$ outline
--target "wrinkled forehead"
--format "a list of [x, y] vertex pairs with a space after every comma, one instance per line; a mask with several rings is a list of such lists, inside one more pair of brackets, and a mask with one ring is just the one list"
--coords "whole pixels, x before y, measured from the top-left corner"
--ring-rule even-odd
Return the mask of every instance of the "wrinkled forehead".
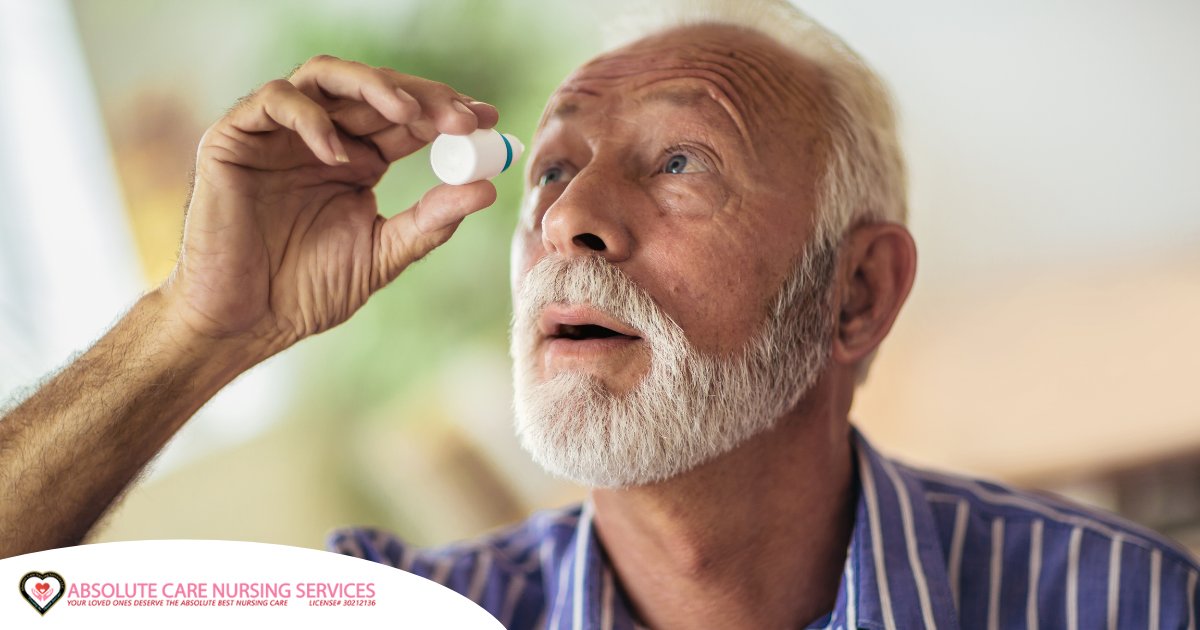
[[692, 86], [692, 94], [685, 90], [677, 96], [683, 99], [705, 94], [729, 110], [741, 133], [755, 144], [797, 134], [818, 136], [828, 107], [822, 74], [818, 67], [764, 35], [744, 28], [726, 25], [706, 24], [678, 28], [651, 36], [597, 57], [583, 65], [566, 78], [550, 98], [539, 126], [539, 131], [552, 116], [589, 106], [588, 97], [619, 99], [635, 96], [667, 81]]

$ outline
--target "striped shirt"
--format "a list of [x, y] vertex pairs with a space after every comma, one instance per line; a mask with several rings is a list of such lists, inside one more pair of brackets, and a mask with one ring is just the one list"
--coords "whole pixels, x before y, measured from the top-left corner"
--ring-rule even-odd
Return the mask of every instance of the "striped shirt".
[[[914, 469], [880, 456], [855, 430], [859, 496], [855, 524], [834, 609], [808, 627], [825, 629], [866, 628], [877, 630], [921, 628], [1166, 629], [1196, 629], [1198, 565], [1196, 559], [1164, 537], [1110, 515], [1102, 514], [1056, 499], [977, 480]], [[458, 591], [490, 612], [507, 628], [633, 629], [638, 627], [592, 527], [591, 502], [568, 509], [537, 513], [527, 521], [481, 539], [430, 550], [418, 550], [381, 531], [363, 528], [336, 530], [328, 540], [330, 550], [386, 564], [420, 575]]]

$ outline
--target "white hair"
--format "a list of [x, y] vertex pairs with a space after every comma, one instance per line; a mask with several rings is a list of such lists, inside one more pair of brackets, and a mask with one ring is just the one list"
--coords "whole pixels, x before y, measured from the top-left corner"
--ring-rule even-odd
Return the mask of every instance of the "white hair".
[[[643, 38], [682, 27], [712, 24], [735, 26], [761, 33], [814, 65], [822, 75], [829, 110], [825, 112], [829, 151], [817, 188], [817, 211], [814, 242], [839, 242], [849, 227], [863, 222], [907, 222], [907, 185], [904, 161], [898, 137], [895, 116], [887, 88], [871, 68], [845, 42], [786, 0], [663, 0], [650, 3], [629, 3], [603, 20], [606, 49], [610, 50]], [[859, 365], [859, 381], [863, 381], [874, 353]]]
[[[514, 360], [515, 424], [522, 446], [550, 473], [593, 487], [630, 487], [666, 480], [708, 462], [769, 429], [798, 404], [816, 382], [828, 360], [834, 328], [830, 300], [837, 252], [829, 243], [806, 248], [777, 293], [756, 333], [741, 349], [729, 356], [706, 354], [689, 342], [682, 330], [647, 293], [617, 267], [599, 256], [579, 257], [544, 256], [527, 274], [515, 300], [510, 350]], [[629, 392], [612, 393], [599, 378], [581, 371], [566, 371], [544, 378], [537, 321], [544, 307], [553, 302], [586, 303], [639, 330], [650, 353], [650, 369]]]

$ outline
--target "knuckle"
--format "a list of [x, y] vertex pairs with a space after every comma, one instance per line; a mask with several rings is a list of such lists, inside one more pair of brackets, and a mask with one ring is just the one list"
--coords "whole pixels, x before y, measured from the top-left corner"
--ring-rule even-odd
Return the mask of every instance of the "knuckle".
[[459, 100], [459, 92], [444, 83], [429, 81], [429, 88], [438, 99], [443, 99], [448, 101], [453, 100]]
[[364, 63], [356, 62], [351, 62], [354, 69], [358, 71], [358, 75], [366, 82], [375, 84], [382, 87], [389, 87], [394, 85], [393, 78], [376, 67]]
[[378, 73], [383, 76], [393, 80], [404, 78], [408, 76], [388, 66], [376, 66], [372, 68]]
[[311, 57], [305, 62], [304, 66], [322, 65], [339, 61], [341, 60], [334, 56], [326, 54], [318, 54]]
[[455, 90], [442, 84], [438, 84], [439, 87], [435, 93], [438, 100], [442, 102], [444, 107], [449, 107], [453, 106], [455, 102], [461, 103], [465, 101], [462, 96]]
[[277, 98], [286, 93], [290, 93], [293, 88], [290, 82], [284, 79], [274, 79], [266, 83], [259, 89], [258, 93], [261, 97], [270, 99]]

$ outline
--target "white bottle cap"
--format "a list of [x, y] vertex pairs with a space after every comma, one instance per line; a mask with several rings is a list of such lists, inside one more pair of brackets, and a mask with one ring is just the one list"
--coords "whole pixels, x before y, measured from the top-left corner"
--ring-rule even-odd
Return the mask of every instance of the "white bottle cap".
[[516, 137], [490, 129], [481, 129], [466, 135], [440, 134], [432, 144], [430, 158], [432, 167], [437, 177], [447, 184], [460, 185], [495, 177], [506, 170], [519, 159], [525, 148]]

